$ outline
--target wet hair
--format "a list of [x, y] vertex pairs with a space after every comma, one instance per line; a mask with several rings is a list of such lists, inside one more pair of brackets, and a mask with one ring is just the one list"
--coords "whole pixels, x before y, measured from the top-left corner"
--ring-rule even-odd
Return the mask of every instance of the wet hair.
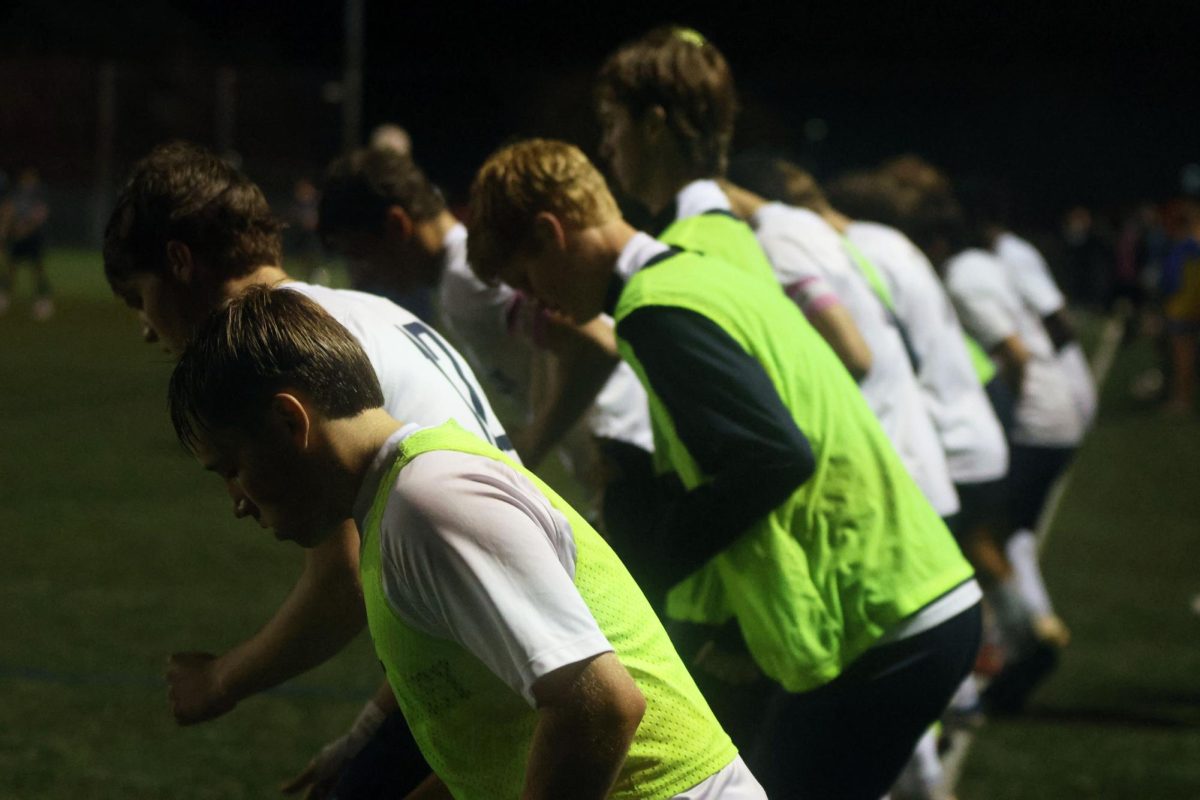
[[597, 102], [605, 100], [625, 108], [635, 120], [656, 106], [663, 110], [667, 127], [679, 143], [687, 159], [701, 177], [721, 177], [725, 174], [738, 105], [732, 73], [722, 53], [698, 31], [675, 25], [657, 27], [638, 39], [626, 44], [610, 55], [599, 72], [596, 89]]
[[171, 375], [168, 394], [172, 423], [181, 442], [193, 450], [205, 432], [232, 430], [250, 434], [258, 428], [272, 396], [281, 391], [299, 391], [317, 411], [329, 419], [344, 419], [383, 405], [383, 391], [370, 361], [353, 335], [315, 302], [298, 292], [255, 285], [216, 309], [200, 326]]
[[617, 205], [602, 175], [578, 147], [560, 141], [541, 139], [530, 139], [504, 147], [489, 157], [474, 179], [470, 193], [468, 249], [469, 261], [477, 276], [488, 282], [494, 282], [505, 265], [515, 256], [533, 250], [534, 219], [541, 212], [551, 212], [565, 223], [578, 228], [600, 225], [620, 216]]
[[353, 232], [382, 233], [388, 207], [399, 206], [415, 221], [432, 219], [446, 209], [445, 199], [412, 159], [392, 148], [374, 147], [361, 149], [334, 160], [327, 169], [320, 202], [318, 229], [323, 239], [329, 241], [344, 233]]
[[168, 268], [166, 245], [172, 239], [183, 243], [220, 278], [239, 277], [262, 265], [279, 265], [282, 261], [281, 224], [273, 215], [262, 191], [245, 175], [211, 151], [191, 143], [176, 141], [157, 147], [135, 165], [119, 196], [104, 233], [103, 255], [105, 274], [114, 290], [136, 273], [165, 273]]

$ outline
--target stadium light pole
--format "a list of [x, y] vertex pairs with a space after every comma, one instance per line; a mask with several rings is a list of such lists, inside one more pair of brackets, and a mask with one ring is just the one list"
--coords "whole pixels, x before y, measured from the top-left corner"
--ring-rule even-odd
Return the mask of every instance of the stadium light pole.
[[116, 120], [116, 65], [110, 58], [102, 62], [97, 74], [97, 128], [95, 162], [96, 169], [93, 199], [92, 236], [95, 242], [102, 241], [108, 215], [114, 170], [113, 166]]
[[346, 0], [345, 11], [345, 57], [342, 87], [342, 103], [343, 121], [342, 140], [343, 149], [348, 152], [358, 147], [361, 142], [361, 130], [364, 38], [364, 0]]

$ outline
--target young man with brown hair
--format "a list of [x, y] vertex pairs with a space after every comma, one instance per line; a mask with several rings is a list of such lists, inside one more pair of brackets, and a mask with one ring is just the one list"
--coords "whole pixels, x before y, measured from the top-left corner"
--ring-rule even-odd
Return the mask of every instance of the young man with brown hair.
[[[291, 281], [281, 265], [280, 227], [259, 188], [243, 174], [205, 149], [177, 141], [157, 148], [136, 164], [105, 230], [104, 271], [115, 294], [140, 313], [150, 339], [161, 341], [175, 354], [181, 353], [197, 326], [213, 308], [250, 286], [268, 286], [306, 295], [324, 307], [354, 333], [371, 359], [390, 411], [409, 420], [434, 425], [452, 417], [473, 434], [512, 453], [506, 434], [468, 365], [440, 335], [403, 308], [376, 296]], [[219, 655], [189, 652], [172, 654], [168, 674], [170, 709], [180, 724], [199, 723], [230, 711], [239, 701], [304, 672], [338, 653], [364, 625], [358, 574], [357, 533], [349, 522], [337, 533], [306, 553], [302, 575], [277, 612], [255, 635]], [[353, 740], [360, 747], [383, 723], [384, 714], [370, 704], [360, 719]], [[340, 756], [339, 764], [322, 763], [330, 773], [352, 752], [342, 746], [324, 754]], [[413, 775], [396, 774], [390, 790], [402, 792]], [[408, 734], [401, 720], [386, 727], [402, 740]], [[415, 781], [426, 774], [418, 757]]]
[[[652, 445], [645, 396], [631, 371], [616, 358], [611, 320], [597, 319], [576, 327], [543, 310], [532, 299], [505, 286], [487, 286], [471, 272], [466, 255], [467, 229], [450, 212], [439, 191], [412, 159], [388, 149], [360, 150], [335, 160], [326, 172], [319, 224], [323, 237], [333, 248], [365, 263], [375, 280], [405, 292], [419, 286], [437, 290], [439, 318], [446, 332], [456, 337], [475, 369], [492, 391], [510, 402], [514, 440], [525, 464], [535, 468], [557, 444], [565, 444], [574, 474], [587, 485], [595, 485], [592, 446], [604, 454], [633, 453], [625, 458], [646, 461]], [[580, 419], [595, 443], [567, 433]], [[543, 354], [549, 354], [549, 374], [539, 382]]]
[[169, 401], [176, 432], [206, 468], [221, 477], [239, 513], [249, 513], [278, 537], [311, 548], [349, 526], [360, 532], [362, 586], [369, 628], [390, 687], [434, 773], [419, 792], [425, 797], [623, 800], [765, 800], [765, 796], [706, 705], [644, 597], [606, 542], [544, 483], [499, 450], [450, 421], [432, 428], [404, 422], [389, 415], [371, 364], [353, 336], [321, 307], [297, 293], [253, 287], [218, 310], [200, 327], [172, 376]]
[[577, 148], [558, 142], [531, 139], [499, 150], [481, 168], [471, 191], [470, 261], [480, 277], [523, 288], [577, 322], [608, 310], [617, 321], [618, 347], [649, 393], [658, 468], [681, 482], [684, 491], [668, 499], [636, 540], [614, 543], [648, 592], [664, 595], [667, 616], [716, 627], [735, 621], [757, 666], [780, 687], [770, 712], [761, 724], [763, 752], [751, 753], [752, 767], [772, 797], [878, 798], [888, 789], [926, 727], [937, 717], [975, 658], [979, 632], [979, 589], [945, 526], [905, 470], [849, 375], [777, 285], [710, 256], [678, 250], [635, 230], [622, 219], [603, 179]]

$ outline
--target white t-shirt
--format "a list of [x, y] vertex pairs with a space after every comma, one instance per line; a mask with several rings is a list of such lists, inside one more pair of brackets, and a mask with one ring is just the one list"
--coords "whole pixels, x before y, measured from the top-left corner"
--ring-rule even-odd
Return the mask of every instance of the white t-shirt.
[[1069, 383], [1037, 312], [1023, 302], [1004, 263], [988, 252], [980, 249], [970, 249], [948, 260], [946, 268], [946, 287], [958, 311], [963, 325], [986, 350], [990, 351], [1003, 340], [1014, 334], [1019, 336], [1031, 356], [1026, 368], [1021, 394], [1017, 401], [1012, 441], [1027, 445], [1069, 447], [1079, 443], [1084, 429], [1083, 418], [1074, 402]]
[[[993, 252], [1008, 266], [1015, 285], [1024, 303], [1035, 311], [1041, 319], [1065, 308], [1066, 301], [1040, 252], [1028, 241], [1010, 232], [999, 234], [994, 243]], [[1071, 342], [1059, 351], [1058, 358], [1067, 376], [1075, 402], [1086, 424], [1090, 424], [1097, 409], [1097, 389], [1083, 350], [1077, 342]]]
[[904, 327], [918, 363], [916, 373], [925, 406], [937, 432], [953, 482], [966, 484], [1000, 479], [1008, 472], [1008, 450], [1003, 430], [978, 379], [965, 344], [964, 335], [952, 303], [928, 259], [906, 236], [892, 228], [872, 222], [853, 222], [845, 235], [877, 267], [891, 295], [894, 312]]
[[374, 367], [383, 391], [386, 411], [397, 419], [422, 425], [436, 425], [452, 418], [464, 428], [516, 457], [504, 429], [470, 367], [458, 352], [435, 331], [410, 312], [387, 299], [372, 294], [289, 281], [282, 287], [307, 296], [327, 311], [357, 339]]
[[[460, 224], [454, 226], [445, 237], [445, 263], [439, 291], [439, 311], [444, 324], [462, 343], [464, 350], [476, 368], [496, 389], [512, 399], [526, 415], [531, 414], [529, 393], [532, 383], [531, 365], [538, 336], [536, 315], [529, 300], [506, 285], [491, 286], [477, 278], [470, 269], [467, 258], [467, 229]], [[584, 423], [591, 435], [630, 443], [649, 451], [654, 450], [646, 393], [631, 368], [622, 361], [616, 367], [584, 418]]]
[[872, 354], [872, 367], [860, 385], [863, 394], [913, 478], [939, 514], [946, 517], [959, 509], [958, 499], [947, 469], [946, 458], [923, 400], [901, 337], [883, 306], [847, 255], [838, 233], [814, 212], [778, 203], [770, 203], [761, 207], [750, 222], [782, 285], [796, 299], [796, 286], [806, 286], [818, 278], [829, 285], [853, 318]]
[[[557, 669], [613, 650], [574, 584], [576, 553], [572, 531], [566, 517], [525, 477], [503, 463], [474, 454], [434, 450], [415, 457], [397, 476], [381, 518], [380, 539], [383, 591], [390, 608], [408, 625], [430, 636], [454, 642], [475, 657], [534, 709], [532, 687], [537, 680]], [[739, 758], [680, 797], [701, 800], [737, 797], [766, 798]], [[394, 460], [397, 444], [420, 428], [409, 424], [392, 435], [377, 453], [354, 507], [361, 527], [383, 476]]]

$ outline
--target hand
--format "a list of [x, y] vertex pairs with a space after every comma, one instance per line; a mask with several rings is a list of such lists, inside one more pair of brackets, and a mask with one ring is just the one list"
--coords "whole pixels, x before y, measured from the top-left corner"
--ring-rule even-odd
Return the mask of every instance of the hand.
[[[320, 800], [326, 797], [334, 787], [345, 764], [358, 754], [383, 723], [388, 714], [376, 700], [371, 700], [364, 707], [346, 734], [324, 746], [313, 758], [302, 772], [281, 786], [281, 791], [286, 794], [293, 794], [308, 788], [305, 800]], [[392, 699], [391, 690], [386, 688], [385, 698]]]
[[310, 761], [303, 771], [280, 787], [284, 794], [295, 794], [307, 788], [304, 800], [321, 800], [327, 797], [335, 785], [342, 768], [352, 755], [347, 744], [347, 736], [343, 736], [323, 747]]
[[217, 657], [211, 654], [194, 652], [172, 654], [168, 659], [167, 666], [168, 700], [172, 714], [180, 725], [188, 725], [206, 721], [225, 714], [236, 705], [237, 700], [227, 697], [217, 675]]

